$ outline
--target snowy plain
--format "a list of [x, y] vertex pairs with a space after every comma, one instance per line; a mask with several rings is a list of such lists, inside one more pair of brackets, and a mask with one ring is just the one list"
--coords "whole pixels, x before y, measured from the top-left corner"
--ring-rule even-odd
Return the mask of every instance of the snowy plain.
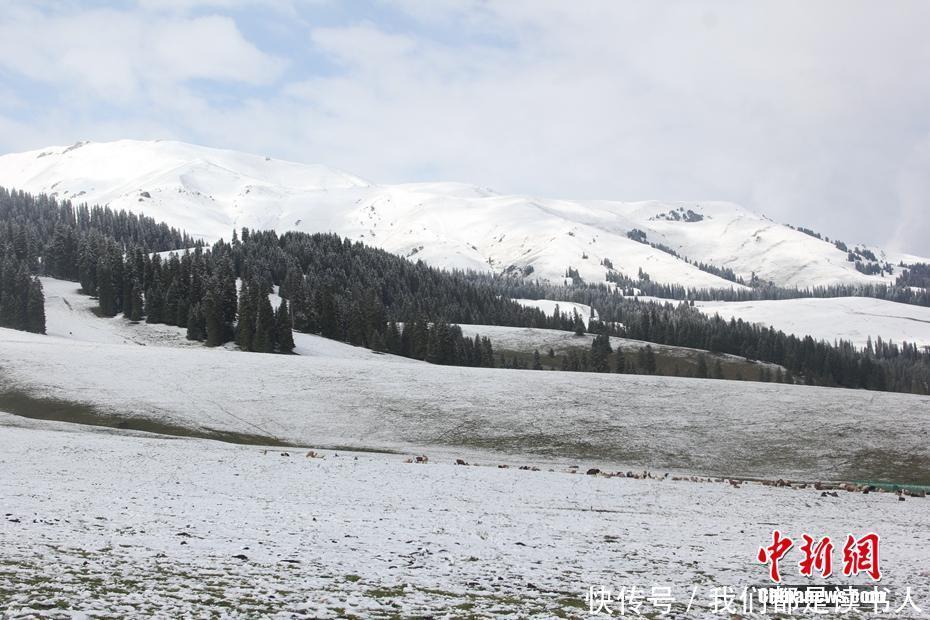
[[[705, 479], [699, 476], [930, 482], [927, 425], [930, 398], [824, 388], [656, 377], [441, 367], [380, 354], [312, 336], [296, 334], [299, 356], [264, 355], [187, 343], [181, 329], [96, 317], [75, 283], [45, 279], [49, 336], [0, 329], [0, 388], [94, 405], [115, 417], [156, 419], [192, 429], [240, 432], [307, 447], [262, 447], [0, 415], [0, 617], [240, 617], [327, 618], [469, 617], [473, 618], [588, 617], [588, 588], [671, 588], [673, 617], [730, 617], [713, 595], [765, 584], [766, 568], [754, 559], [775, 528], [798, 539], [803, 532], [840, 539], [877, 530], [882, 536], [883, 583], [897, 608], [908, 586], [918, 607], [930, 609], [930, 517], [925, 498], [840, 491], [835, 497], [817, 490]], [[655, 478], [607, 477], [604, 473], [646, 470]], [[830, 583], [871, 584], [861, 578], [831, 578]], [[428, 463], [409, 462], [414, 455], [429, 455]], [[644, 616], [657, 613], [645, 602]]]
[[[926, 611], [930, 603], [928, 561], [930, 514], [922, 497], [901, 502], [891, 493], [822, 495], [818, 490], [768, 487], [748, 482], [736, 488], [727, 483], [618, 478], [586, 475], [564, 468], [531, 470], [455, 465], [449, 460], [418, 465], [393, 455], [322, 451], [309, 458], [302, 452], [101, 430], [0, 415], [0, 470], [4, 471], [0, 539], [0, 615], [65, 617], [184, 617], [375, 618], [428, 617], [510, 618], [590, 617], [584, 595], [592, 588], [636, 588], [646, 597], [654, 586], [671, 588], [673, 617], [732, 617], [724, 608], [715, 609], [715, 590], [729, 587], [732, 594], [765, 583], [768, 570], [754, 558], [759, 547], [769, 544], [773, 527], [798, 540], [803, 532], [842, 540], [849, 533], [881, 532], [883, 582], [896, 609], [910, 586], [914, 603]], [[793, 554], [781, 565], [788, 583], [824, 583], [799, 578]], [[872, 584], [861, 577], [832, 577], [828, 583]], [[643, 616], [658, 617], [657, 611], [644, 602]]]

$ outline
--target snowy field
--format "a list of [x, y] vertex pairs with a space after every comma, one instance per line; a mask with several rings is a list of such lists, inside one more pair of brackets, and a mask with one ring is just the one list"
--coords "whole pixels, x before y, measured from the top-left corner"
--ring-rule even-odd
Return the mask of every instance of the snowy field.
[[917, 343], [923, 345], [930, 345], [930, 308], [864, 297], [845, 297], [841, 298], [816, 298], [738, 302], [694, 302], [707, 315], [719, 314], [726, 319], [733, 317], [754, 323], [761, 323], [800, 337], [808, 335], [831, 343], [839, 339], [850, 341], [858, 346], [865, 346], [870, 336], [873, 341], [879, 336], [886, 341]]
[[[118, 423], [142, 418], [206, 432], [236, 432], [309, 446], [424, 452], [478, 458], [488, 454], [516, 461], [526, 459], [750, 477], [930, 482], [930, 450], [927, 420], [930, 398], [909, 395], [796, 386], [662, 377], [443, 367], [387, 356], [309, 336], [298, 340], [300, 356], [249, 354], [229, 349], [212, 349], [146, 336], [152, 325], [131, 325], [122, 319], [100, 319], [78, 306], [89, 303], [71, 283], [56, 290], [62, 306], [74, 311], [49, 312], [50, 337], [0, 329], [0, 384], [4, 389], [92, 405]], [[113, 342], [114, 334], [124, 334], [124, 342]]]
[[[768, 570], [754, 559], [758, 548], [769, 543], [773, 527], [799, 539], [802, 531], [839, 540], [875, 529], [881, 534], [882, 587], [890, 589], [893, 609], [903, 602], [902, 590], [911, 586], [916, 606], [930, 608], [928, 561], [930, 518], [926, 498], [899, 499], [893, 494], [839, 492], [837, 498], [812, 489], [774, 488], [747, 482], [737, 489], [726, 483], [617, 478], [570, 473], [565, 467], [535, 471], [454, 465], [448, 460], [408, 464], [403, 456], [325, 451], [310, 459], [304, 453], [197, 440], [146, 436], [0, 415], [0, 469], [3, 473], [0, 526], [0, 617], [239, 617], [330, 618], [473, 617], [477, 618], [586, 617], [588, 588], [636, 588], [647, 597], [654, 586], [671, 588], [673, 617], [731, 617], [714, 609], [714, 589], [761, 586]], [[801, 583], [793, 554], [781, 564], [787, 583]], [[830, 583], [871, 583], [861, 577], [831, 577]], [[655, 608], [644, 602], [643, 617], [658, 617]]]
[[[798, 540], [803, 532], [840, 541], [848, 534], [880, 533], [882, 582], [897, 609], [908, 586], [916, 605], [930, 611], [930, 515], [926, 498], [838, 490], [835, 496], [799, 483], [784, 487], [706, 479], [702, 476], [805, 480], [881, 480], [930, 484], [929, 397], [783, 385], [638, 376], [438, 367], [296, 333], [298, 356], [262, 355], [187, 343], [181, 329], [97, 318], [75, 284], [46, 279], [48, 337], [0, 328], [0, 400], [34, 417], [82, 402], [108, 425], [149, 420], [209, 436], [240, 432], [259, 442], [287, 441], [305, 448], [241, 445], [0, 414], [0, 616], [69, 618], [186, 617], [375, 618], [440, 617], [466, 618], [588, 617], [588, 589], [671, 588], [673, 618], [731, 617], [714, 593], [764, 585], [767, 573], [755, 556], [776, 528]], [[501, 328], [466, 326], [506, 343]], [[833, 577], [829, 583], [870, 584], [866, 577]], [[782, 568], [798, 584], [796, 556]], [[644, 479], [613, 474], [649, 469]], [[658, 617], [656, 609], [644, 601], [643, 617]]]

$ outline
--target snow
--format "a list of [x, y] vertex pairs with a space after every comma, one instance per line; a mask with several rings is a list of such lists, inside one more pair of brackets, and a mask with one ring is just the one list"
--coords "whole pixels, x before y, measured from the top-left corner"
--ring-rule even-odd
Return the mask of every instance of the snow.
[[[880, 532], [883, 580], [897, 607], [909, 586], [919, 607], [930, 606], [926, 587], [930, 518], [925, 498], [840, 491], [836, 498], [808, 486], [776, 487], [750, 482], [735, 486], [706, 476], [807, 480], [886, 480], [930, 484], [926, 416], [930, 397], [771, 384], [639, 376], [442, 367], [374, 353], [310, 336], [296, 335], [301, 356], [268, 355], [190, 344], [178, 328], [95, 317], [74, 283], [45, 279], [49, 336], [0, 329], [0, 395], [13, 391], [95, 405], [103, 413], [130, 419], [150, 419], [198, 430], [240, 432], [309, 447], [269, 448], [32, 419], [0, 412], [0, 469], [2, 476], [0, 615], [15, 617], [482, 617], [576, 617], [584, 612], [588, 588], [671, 587], [679, 616], [713, 618], [714, 588], [759, 586], [767, 571], [755, 558], [775, 527], [798, 540], [803, 532], [844, 541], [846, 533]], [[565, 332], [464, 325], [494, 339], [579, 338]], [[641, 480], [612, 474], [646, 468], [652, 476]], [[828, 583], [860, 583], [864, 580], [833, 576]], [[407, 456], [426, 454], [430, 462], [418, 465]], [[590, 466], [612, 475], [583, 475]], [[695, 586], [694, 608], [683, 613]]]
[[695, 302], [695, 306], [708, 315], [719, 314], [724, 318], [737, 318], [754, 323], [760, 323], [799, 337], [807, 335], [832, 343], [837, 340], [845, 340], [863, 348], [870, 337], [874, 340], [879, 336], [886, 341], [915, 343], [926, 346], [930, 345], [930, 308], [864, 297], [844, 297], [840, 298], [814, 298], [736, 302]]
[[598, 314], [589, 305], [571, 302], [563, 302], [548, 300], [515, 299], [516, 302], [527, 307], [534, 307], [543, 311], [547, 316], [552, 317], [557, 306], [561, 314], [571, 317], [575, 312], [579, 315], [586, 327], [588, 326], [590, 318], [598, 319]]
[[[626, 238], [633, 227], [645, 231], [649, 241], [667, 245], [688, 259], [731, 268], [747, 281], [753, 272], [782, 286], [809, 286], [839, 283], [888, 283], [891, 279], [860, 274], [833, 245], [774, 222], [734, 204], [719, 202], [663, 202], [573, 201], [502, 195], [488, 189], [460, 183], [373, 184], [347, 173], [319, 165], [308, 165], [169, 141], [121, 141], [106, 143], [81, 143], [72, 147], [54, 147], [0, 157], [0, 185], [144, 213], [208, 240], [229, 236], [239, 227], [336, 233], [440, 267], [503, 273], [533, 267], [531, 277], [561, 283], [570, 266], [587, 282], [603, 283], [609, 270], [603, 263], [606, 258], [616, 271], [635, 278], [641, 268], [656, 282], [719, 288], [738, 286], [664, 252]], [[702, 221], [670, 221], [659, 216], [680, 208], [702, 214]], [[930, 259], [878, 252], [891, 261], [926, 262]]]
[[[542, 355], [552, 349], [555, 354], [561, 354], [573, 349], [589, 349], [596, 335], [589, 333], [580, 336], [570, 331], [536, 328], [509, 327], [505, 326], [460, 324], [464, 336], [472, 338], [478, 335], [490, 338], [496, 350], [531, 352], [538, 350]], [[682, 358], [705, 354], [712, 358], [730, 359], [746, 362], [745, 358], [731, 355], [710, 353], [703, 350], [672, 346], [632, 339], [616, 337], [610, 337], [610, 343], [613, 350], [621, 349], [625, 352], [635, 352], [640, 348], [650, 345], [656, 352]], [[774, 372], [779, 366], [772, 364], [763, 364]]]
[[[41, 278], [46, 299], [46, 331], [48, 336], [76, 343], [99, 344], [132, 344], [144, 346], [203, 349], [202, 343], [186, 340], [186, 329], [162, 324], [133, 324], [122, 317], [102, 318], [94, 314], [95, 300], [79, 293], [79, 283], [49, 278]], [[390, 355], [381, 354], [314, 335], [294, 332], [295, 351], [298, 355], [351, 360], [376, 358], [385, 362], [416, 363], [411, 360]], [[280, 297], [274, 294], [269, 297], [276, 308], [280, 302]]]
[[[246, 433], [305, 445], [449, 452], [479, 456], [488, 451], [521, 459], [587, 460], [619, 467], [650, 467], [718, 475], [785, 476], [807, 479], [909, 479], [930, 470], [925, 413], [930, 397], [785, 385], [663, 377], [527, 371], [436, 366], [363, 350], [310, 336], [297, 342], [309, 354], [292, 356], [245, 353], [229, 348], [210, 349], [181, 341], [148, 334], [155, 326], [95, 317], [71, 299], [71, 312], [62, 298], [57, 314], [49, 311], [49, 337], [0, 329], [0, 385], [12, 389], [97, 406], [102, 412], [123, 417], [152, 419], [192, 429]], [[48, 292], [61, 295], [69, 285], [45, 281]], [[767, 440], [761, 445], [746, 444], [746, 429]], [[797, 437], [831, 437], [812, 446]], [[90, 329], [86, 324], [96, 321], [103, 331]]]
[[[769, 543], [773, 527], [799, 540], [802, 532], [844, 541], [847, 533], [880, 532], [882, 585], [890, 590], [895, 608], [902, 603], [904, 587], [914, 587], [913, 601], [924, 609], [930, 602], [925, 587], [930, 515], [924, 498], [901, 502], [890, 493], [824, 495], [813, 489], [777, 488], [747, 483], [736, 489], [727, 483], [618, 478], [574, 474], [566, 467], [528, 471], [490, 466], [455, 466], [449, 458], [418, 465], [396, 455], [323, 451], [308, 459], [302, 451], [241, 446], [30, 421], [0, 414], [0, 463], [4, 484], [0, 537], [4, 567], [0, 574], [0, 615], [75, 614], [111, 617], [263, 616], [274, 617], [534, 617], [577, 616], [587, 608], [583, 598], [590, 587], [651, 589], [654, 585], [671, 587], [678, 614], [682, 614], [695, 588], [699, 588], [688, 617], [713, 617], [714, 588], [759, 586], [767, 579], [766, 567], [755, 561], [756, 549]], [[781, 570], [798, 582], [794, 554]], [[860, 583], [864, 580], [833, 576], [828, 583]]]

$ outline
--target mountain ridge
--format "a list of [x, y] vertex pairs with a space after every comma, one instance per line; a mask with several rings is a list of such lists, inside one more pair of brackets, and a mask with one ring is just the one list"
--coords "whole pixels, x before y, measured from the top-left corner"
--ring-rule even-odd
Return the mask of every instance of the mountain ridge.
[[699, 288], [739, 288], [743, 285], [720, 276], [727, 273], [748, 283], [753, 275], [782, 287], [894, 283], [898, 263], [930, 262], [919, 257], [858, 246], [875, 254], [874, 267], [894, 266], [892, 275], [861, 274], [838, 244], [776, 222], [734, 203], [717, 201], [662, 201], [560, 200], [499, 193], [473, 184], [433, 182], [381, 185], [321, 164], [305, 164], [167, 140], [146, 141], [124, 140], [113, 142], [84, 142], [0, 156], [0, 184], [79, 203], [98, 204], [147, 214], [209, 240], [227, 236], [240, 227], [311, 232], [333, 232], [439, 267], [518, 274], [561, 283], [568, 274], [592, 283], [604, 282], [611, 273], [636, 279], [641, 271], [657, 282]]

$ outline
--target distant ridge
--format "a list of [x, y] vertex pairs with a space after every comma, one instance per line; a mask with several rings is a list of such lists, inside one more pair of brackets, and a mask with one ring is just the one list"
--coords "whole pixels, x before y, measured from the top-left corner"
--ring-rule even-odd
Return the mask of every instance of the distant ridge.
[[[230, 236], [233, 229], [242, 227], [313, 232], [330, 231], [439, 267], [511, 273], [560, 283], [569, 271], [588, 282], [604, 282], [610, 271], [636, 278], [641, 269], [655, 282], [695, 287], [720, 288], [740, 286], [718, 274], [726, 270], [748, 282], [753, 275], [781, 286], [805, 287], [843, 283], [893, 283], [894, 277], [859, 273], [838, 245], [775, 222], [730, 202], [636, 202], [555, 200], [497, 194], [491, 190], [461, 183], [378, 185], [337, 169], [176, 142], [122, 140], [107, 143], [81, 142], [71, 146], [57, 146], [0, 157], [0, 185], [70, 200], [141, 212], [208, 239]], [[869, 248], [881, 264], [930, 260]], [[701, 271], [698, 262], [713, 268]]]

